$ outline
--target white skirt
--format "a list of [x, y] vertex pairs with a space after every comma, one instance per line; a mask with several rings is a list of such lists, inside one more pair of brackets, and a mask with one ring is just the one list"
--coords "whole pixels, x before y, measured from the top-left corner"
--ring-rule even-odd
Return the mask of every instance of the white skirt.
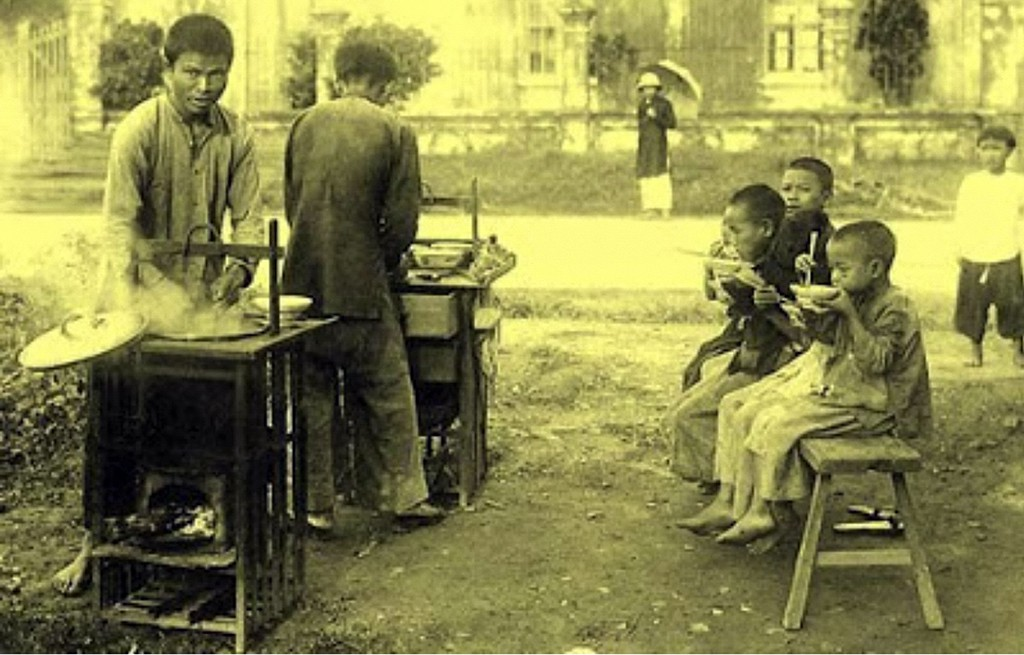
[[639, 178], [641, 201], [642, 210], [672, 210], [672, 192], [671, 179], [668, 173], [652, 177], [643, 177]]

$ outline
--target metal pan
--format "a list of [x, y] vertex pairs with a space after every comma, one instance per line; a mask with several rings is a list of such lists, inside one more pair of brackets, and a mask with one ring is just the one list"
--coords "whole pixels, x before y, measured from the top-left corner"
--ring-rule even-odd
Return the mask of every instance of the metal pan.
[[265, 322], [237, 313], [209, 310], [195, 312], [170, 322], [162, 321], [153, 321], [148, 332], [150, 336], [177, 341], [220, 341], [241, 339], [261, 334], [269, 330], [269, 325]]

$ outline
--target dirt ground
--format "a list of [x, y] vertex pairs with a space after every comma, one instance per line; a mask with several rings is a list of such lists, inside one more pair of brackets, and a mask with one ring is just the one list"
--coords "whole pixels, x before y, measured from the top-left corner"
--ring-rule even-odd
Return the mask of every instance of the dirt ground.
[[[1024, 413], [1019, 389], [1023, 378], [992, 343], [989, 365], [977, 371], [961, 368], [962, 343], [948, 331], [927, 334], [937, 416], [937, 435], [920, 444], [927, 468], [911, 477], [937, 590], [948, 628], [938, 633], [923, 625], [910, 577], [901, 570], [831, 571], [816, 574], [804, 630], [786, 633], [779, 625], [797, 546], [792, 541], [761, 557], [678, 530], [675, 521], [696, 511], [706, 499], [667, 472], [668, 447], [659, 419], [677, 392], [681, 364], [715, 327], [511, 318], [503, 323], [497, 386], [490, 417], [490, 474], [471, 509], [456, 512], [440, 525], [403, 533], [359, 514], [344, 514], [334, 538], [310, 543], [307, 597], [293, 616], [251, 647], [272, 652], [1024, 652], [1024, 628], [1019, 620], [1020, 534], [1024, 534]], [[90, 598], [59, 599], [47, 587], [49, 574], [72, 554], [80, 505], [78, 480], [73, 475], [25, 487], [0, 517], [0, 651], [210, 652], [231, 649], [228, 640], [100, 625], [92, 618]], [[834, 505], [887, 502], [880, 479], [841, 480]]]

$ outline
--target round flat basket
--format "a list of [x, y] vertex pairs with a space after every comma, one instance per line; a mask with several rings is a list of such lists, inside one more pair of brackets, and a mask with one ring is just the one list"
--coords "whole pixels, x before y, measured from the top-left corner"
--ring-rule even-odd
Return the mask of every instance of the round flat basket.
[[145, 317], [135, 312], [127, 311], [113, 311], [87, 317], [80, 314], [73, 314], [65, 319], [61, 325], [39, 336], [25, 347], [18, 355], [18, 361], [25, 368], [42, 371], [57, 369], [98, 358], [131, 344], [143, 336], [147, 325]]

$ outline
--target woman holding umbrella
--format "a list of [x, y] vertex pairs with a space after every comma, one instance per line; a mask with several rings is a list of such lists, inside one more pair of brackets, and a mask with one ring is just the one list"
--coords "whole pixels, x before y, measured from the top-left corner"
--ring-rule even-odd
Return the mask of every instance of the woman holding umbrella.
[[672, 207], [672, 190], [669, 170], [667, 130], [676, 127], [676, 119], [672, 104], [662, 93], [662, 84], [657, 74], [652, 71], [641, 73], [637, 86], [640, 97], [637, 111], [638, 129], [638, 144], [636, 170], [640, 188], [642, 210], [647, 215], [668, 217]]

